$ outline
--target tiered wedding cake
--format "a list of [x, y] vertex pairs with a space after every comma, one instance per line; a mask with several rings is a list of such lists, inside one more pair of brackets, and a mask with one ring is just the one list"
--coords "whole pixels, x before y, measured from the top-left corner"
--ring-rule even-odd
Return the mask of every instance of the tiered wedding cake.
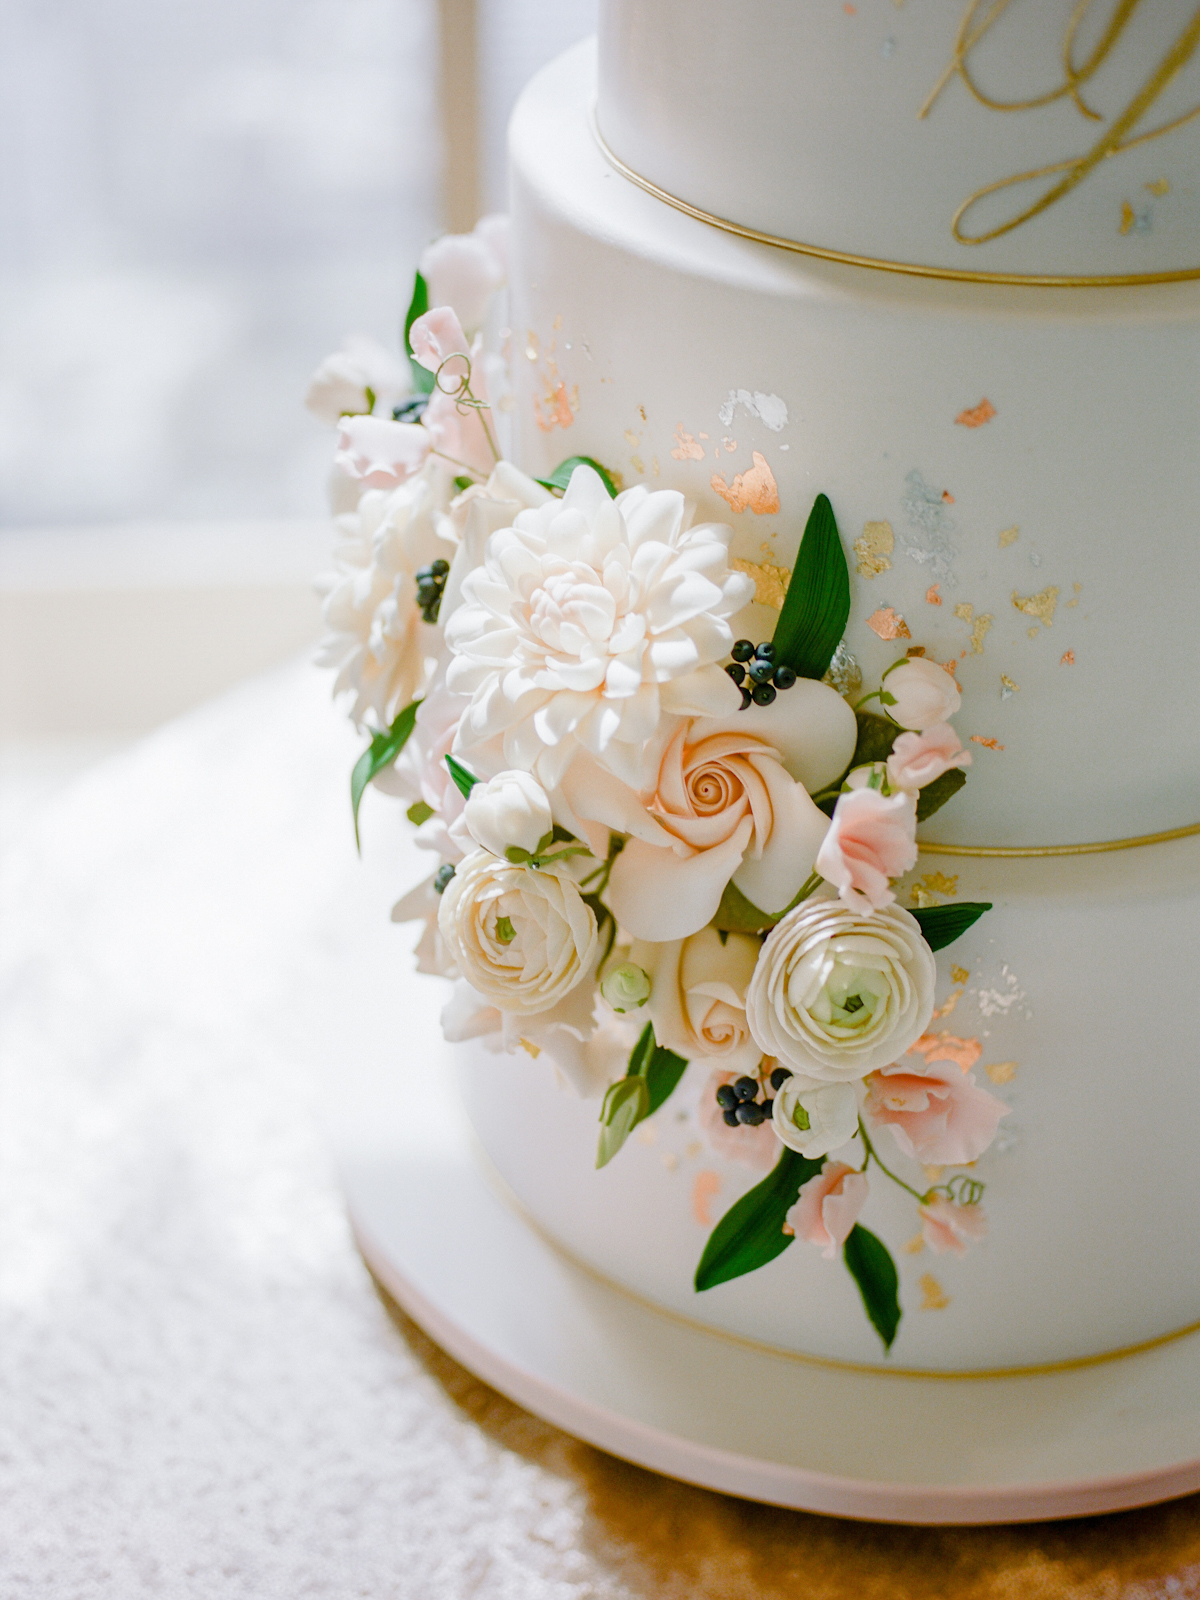
[[576, 48], [532, 82], [513, 119], [509, 388], [487, 356], [487, 291], [504, 277], [499, 223], [429, 251], [408, 323], [425, 394], [380, 416], [388, 371], [344, 357], [323, 375], [315, 403], [343, 419], [339, 463], [368, 492], [344, 518], [331, 653], [373, 739], [357, 778], [407, 797], [438, 871], [396, 909], [427, 920], [420, 961], [458, 979], [445, 1019], [468, 1111], [487, 1158], [535, 1226], [599, 1274], [672, 1312], [755, 1341], [834, 1360], [957, 1371], [1068, 1362], [1168, 1336], [1200, 1320], [1199, 1048], [1190, 1005], [1200, 953], [1200, 537], [1200, 13], [1192, 0], [806, 3], [606, 0], [598, 46]]

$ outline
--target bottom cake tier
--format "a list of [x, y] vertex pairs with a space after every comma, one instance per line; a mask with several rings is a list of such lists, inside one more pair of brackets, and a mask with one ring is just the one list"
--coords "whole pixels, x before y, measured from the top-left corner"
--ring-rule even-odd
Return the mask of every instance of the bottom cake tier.
[[464, 1102], [487, 1164], [533, 1225], [577, 1261], [662, 1309], [737, 1337], [816, 1357], [873, 1366], [955, 1372], [1044, 1366], [1119, 1353], [1194, 1327], [1200, 1320], [1200, 1169], [1191, 1142], [1200, 1130], [1200, 1041], [1192, 998], [1200, 952], [1200, 837], [1093, 855], [1009, 860], [923, 855], [912, 881], [924, 895], [994, 902], [991, 914], [937, 956], [940, 982], [932, 1032], [1011, 1107], [993, 1148], [970, 1169], [922, 1170], [879, 1131], [879, 1155], [895, 1173], [919, 1190], [963, 1172], [983, 1184], [988, 1233], [965, 1254], [935, 1253], [922, 1241], [916, 1202], [895, 1184], [874, 1181], [861, 1222], [885, 1242], [899, 1268], [902, 1321], [886, 1357], [843, 1264], [798, 1241], [761, 1269], [698, 1294], [692, 1277], [710, 1231], [732, 1204], [764, 1176], [764, 1167], [718, 1155], [699, 1126], [702, 1097], [711, 1094], [710, 1063], [693, 1062], [667, 1103], [637, 1129], [608, 1167], [595, 1169], [598, 1101], [579, 1099], [543, 1055], [502, 1056], [475, 1042], [455, 1050]]

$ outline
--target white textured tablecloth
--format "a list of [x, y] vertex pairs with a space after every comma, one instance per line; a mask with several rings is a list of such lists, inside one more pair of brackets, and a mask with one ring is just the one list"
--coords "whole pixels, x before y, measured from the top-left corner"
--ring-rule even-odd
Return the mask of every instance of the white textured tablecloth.
[[325, 703], [326, 683], [302, 666], [238, 691], [87, 774], [3, 861], [0, 1110], [0, 1600], [242, 1599], [599, 1600], [662, 1596], [677, 1600], [1071, 1596], [1073, 1600], [1152, 1600], [1200, 1596], [1200, 1499], [1083, 1524], [973, 1531], [872, 1528], [757, 1507], [671, 1483], [607, 1457], [538, 1422], [464, 1373], [377, 1295], [352, 1245], [320, 1132], [320, 1071], [335, 1069], [341, 995], [325, 991], [340, 918], [385, 915], [395, 894], [386, 841], [395, 819], [369, 796], [367, 866], [354, 862], [346, 779], [359, 745]]

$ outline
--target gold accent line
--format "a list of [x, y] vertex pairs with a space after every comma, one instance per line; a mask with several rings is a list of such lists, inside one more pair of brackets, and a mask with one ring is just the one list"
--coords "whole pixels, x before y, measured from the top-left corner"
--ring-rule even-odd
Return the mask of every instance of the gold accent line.
[[592, 110], [592, 132], [603, 156], [618, 173], [657, 199], [696, 220], [752, 242], [835, 263], [895, 273], [906, 276], [986, 284], [1057, 288], [1100, 288], [1200, 280], [1200, 267], [1147, 274], [1063, 275], [1028, 274], [963, 270], [876, 259], [808, 244], [748, 227], [717, 216], [672, 194], [624, 163], [605, 141]]
[[753, 1351], [815, 1368], [889, 1377], [943, 1381], [974, 1381], [1044, 1375], [1090, 1368], [1147, 1352], [1199, 1332], [1200, 1321], [1131, 1345], [1091, 1355], [1038, 1364], [957, 1371], [878, 1365], [810, 1355], [715, 1327], [656, 1302], [603, 1273], [569, 1249], [532, 1215], [492, 1162], [464, 1109], [467, 1130], [481, 1171], [498, 1199], [549, 1247], [587, 1277], [651, 1313], [692, 1330]]
[[1008, 858], [1030, 858], [1098, 854], [1166, 842], [1200, 834], [1200, 822], [1179, 828], [1151, 834], [1114, 840], [1076, 844], [1022, 847], [997, 847], [938, 843], [920, 840], [917, 845], [922, 853], [969, 857]]

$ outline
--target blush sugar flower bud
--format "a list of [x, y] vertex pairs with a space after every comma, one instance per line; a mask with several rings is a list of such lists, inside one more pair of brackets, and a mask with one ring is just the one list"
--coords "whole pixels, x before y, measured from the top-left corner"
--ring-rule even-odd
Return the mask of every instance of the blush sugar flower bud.
[[626, 962], [619, 965], [606, 975], [600, 985], [602, 996], [615, 1012], [624, 1013], [638, 1009], [646, 1003], [651, 994], [651, 981], [647, 973], [639, 966], [631, 962]]
[[553, 824], [550, 804], [544, 789], [530, 773], [510, 769], [485, 782], [475, 783], [467, 797], [463, 811], [463, 819], [467, 830], [476, 844], [493, 855], [520, 862], [534, 856], [551, 843]]

